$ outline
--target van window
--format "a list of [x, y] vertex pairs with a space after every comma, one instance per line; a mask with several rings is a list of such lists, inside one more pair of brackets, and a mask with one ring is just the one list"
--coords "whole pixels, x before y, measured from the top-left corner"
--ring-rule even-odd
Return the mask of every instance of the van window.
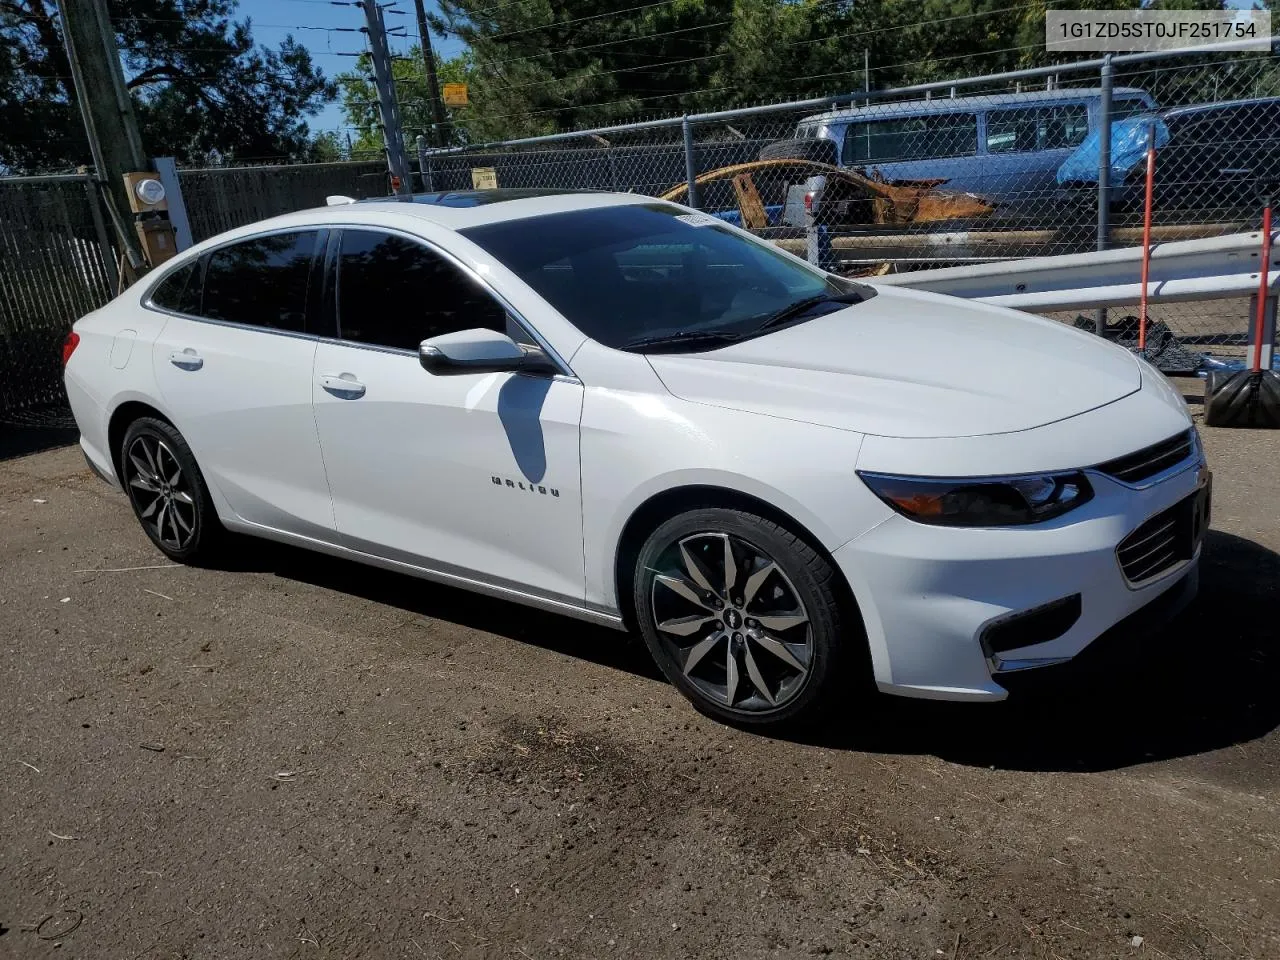
[[991, 111], [987, 117], [986, 148], [988, 153], [1026, 152], [1073, 147], [1081, 143], [1088, 134], [1088, 111], [1084, 104], [1067, 105], [999, 110]]
[[1110, 115], [1113, 122], [1117, 120], [1150, 112], [1154, 109], [1146, 101], [1136, 98], [1117, 99], [1113, 104]]
[[851, 124], [846, 131], [841, 161], [846, 165], [914, 160], [974, 155], [977, 151], [977, 119], [975, 114], [936, 114], [927, 116], [903, 117]]

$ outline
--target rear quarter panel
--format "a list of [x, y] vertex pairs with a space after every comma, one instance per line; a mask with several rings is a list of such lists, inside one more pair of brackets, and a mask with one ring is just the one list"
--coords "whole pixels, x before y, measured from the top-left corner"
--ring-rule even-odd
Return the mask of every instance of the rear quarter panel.
[[109, 478], [116, 480], [113, 459], [108, 440], [108, 427], [111, 416], [120, 405], [131, 400], [143, 402], [164, 412], [156, 391], [152, 363], [152, 345], [167, 323], [166, 315], [141, 307], [140, 296], [151, 284], [142, 285], [76, 322], [72, 328], [81, 338], [67, 365], [64, 376], [70, 406], [81, 433], [81, 447], [94, 465]]

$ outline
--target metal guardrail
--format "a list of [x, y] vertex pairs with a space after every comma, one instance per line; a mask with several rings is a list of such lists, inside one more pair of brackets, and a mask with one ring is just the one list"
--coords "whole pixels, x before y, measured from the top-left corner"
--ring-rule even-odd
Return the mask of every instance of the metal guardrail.
[[[1140, 293], [1139, 271], [1143, 251], [1134, 247], [1070, 255], [1032, 258], [918, 271], [877, 278], [878, 283], [950, 295], [1033, 312], [1045, 312], [1137, 303]], [[1149, 298], [1151, 303], [1177, 303], [1251, 296], [1258, 291], [1260, 231], [1218, 237], [1154, 244], [1151, 251]], [[1274, 294], [1280, 290], [1280, 276], [1270, 273], [1269, 288]]]

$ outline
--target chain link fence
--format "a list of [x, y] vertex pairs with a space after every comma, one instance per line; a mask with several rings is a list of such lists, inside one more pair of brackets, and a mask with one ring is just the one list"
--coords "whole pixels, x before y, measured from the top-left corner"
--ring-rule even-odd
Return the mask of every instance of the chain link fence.
[[[425, 190], [462, 190], [484, 181], [502, 187], [627, 190], [685, 202], [748, 229], [837, 272], [861, 276], [990, 260], [1075, 253], [1142, 243], [1146, 141], [1154, 124], [1157, 148], [1152, 237], [1155, 242], [1207, 237], [1257, 228], [1264, 194], [1280, 174], [1280, 61], [1274, 53], [1210, 52], [1125, 55], [1079, 64], [643, 123], [444, 151], [420, 152]], [[1154, 318], [1190, 345], [1237, 353], [1245, 344], [1248, 304], [1232, 302], [1155, 307]], [[1099, 186], [1104, 134], [1110, 134], [1109, 200], [1102, 201]]]
[[182, 169], [177, 171], [194, 243], [222, 232], [280, 214], [322, 205], [328, 195], [348, 195], [358, 199], [386, 195], [388, 185], [385, 161], [352, 161], [339, 163]]
[[[860, 276], [989, 260], [1071, 253], [1141, 242], [1146, 144], [1154, 130], [1157, 154], [1153, 193], [1153, 236], [1156, 241], [1197, 238], [1257, 228], [1263, 195], [1280, 176], [1280, 61], [1273, 54], [1228, 52], [1123, 56], [1087, 63], [655, 121], [442, 151], [418, 150], [420, 185], [428, 191], [471, 189], [477, 186], [627, 191], [685, 202], [748, 229], [835, 272]], [[56, 347], [71, 323], [114, 293], [114, 255], [88, 177], [0, 179], [0, 414], [60, 400], [62, 388]], [[383, 160], [179, 170], [179, 184], [195, 241], [281, 213], [320, 205], [333, 193], [368, 199], [390, 192]], [[1170, 335], [1191, 351], [1240, 354], [1247, 339], [1248, 303], [1234, 300], [1153, 307], [1158, 342]], [[1110, 134], [1110, 165], [1101, 164], [1104, 134]], [[1105, 203], [1098, 182], [1104, 168], [1111, 183]], [[1132, 309], [1111, 310], [1122, 329]], [[1092, 327], [1092, 318], [1060, 317]]]
[[105, 303], [114, 294], [115, 261], [94, 191], [97, 186], [85, 175], [0, 179], [0, 419], [16, 420], [22, 412], [65, 403], [59, 360], [61, 342], [75, 320]]

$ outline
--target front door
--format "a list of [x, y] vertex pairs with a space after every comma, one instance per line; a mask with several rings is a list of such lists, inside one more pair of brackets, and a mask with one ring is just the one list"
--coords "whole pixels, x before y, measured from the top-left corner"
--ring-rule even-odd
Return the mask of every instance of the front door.
[[582, 386], [569, 378], [505, 373], [431, 374], [418, 363], [417, 346], [424, 338], [480, 326], [522, 336], [522, 332], [500, 303], [455, 264], [420, 241], [400, 234], [363, 229], [342, 231], [336, 262], [338, 342], [321, 342], [315, 355], [313, 392], [315, 416], [333, 498], [336, 524], [343, 543], [354, 549], [454, 575], [581, 603], [584, 592], [579, 451]]

